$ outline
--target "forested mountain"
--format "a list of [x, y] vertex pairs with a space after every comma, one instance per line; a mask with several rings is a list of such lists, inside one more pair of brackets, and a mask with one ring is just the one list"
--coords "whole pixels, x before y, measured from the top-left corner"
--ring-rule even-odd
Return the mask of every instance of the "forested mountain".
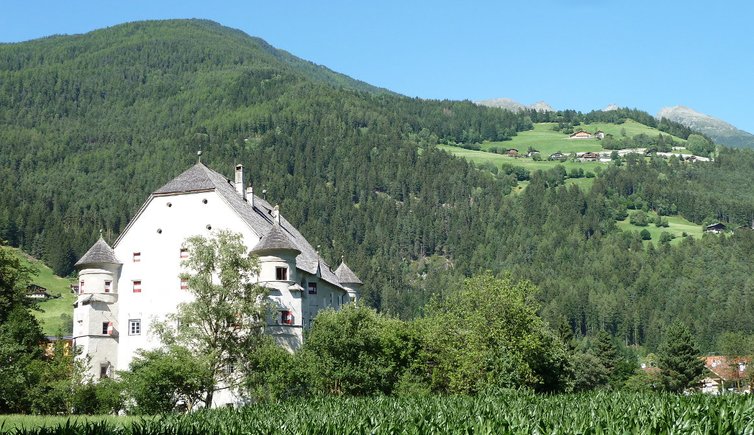
[[532, 175], [529, 186], [520, 195], [509, 194], [517, 182], [514, 175], [492, 174], [436, 149], [437, 142], [469, 143], [504, 140], [532, 126], [532, 121], [573, 123], [582, 119], [632, 118], [686, 138], [692, 131], [674, 123], [659, 123], [644, 112], [627, 110], [583, 115], [575, 112], [513, 112], [463, 102], [411, 99], [366, 85], [274, 49], [262, 41], [207, 21], [176, 20], [126, 24], [77, 36], [58, 36], [0, 47], [0, 237], [46, 260], [60, 273], [70, 273], [74, 261], [87, 250], [101, 229], [113, 241], [150, 192], [194, 163], [196, 150], [203, 149], [205, 164], [229, 175], [235, 163], [246, 164], [256, 191], [267, 189], [267, 199], [280, 204], [282, 213], [313, 242], [332, 265], [342, 255], [365, 283], [365, 301], [382, 310], [408, 319], [421, 314], [426, 300], [452, 291], [463, 277], [487, 270], [533, 280], [539, 286], [544, 318], [579, 335], [608, 330], [626, 343], [655, 345], [666, 325], [678, 318], [691, 325], [706, 350], [713, 349], [719, 333], [732, 330], [754, 331], [754, 267], [749, 259], [754, 248], [754, 231], [687, 241], [676, 246], [643, 244], [640, 235], [617, 231], [614, 220], [636, 209], [682, 214], [698, 223], [712, 218], [743, 225], [754, 215], [754, 197], [739, 186], [754, 167], [754, 153], [723, 150], [714, 164], [694, 166], [660, 160], [629, 159], [623, 166], [610, 166], [599, 175], [591, 192], [564, 185], [563, 167]]

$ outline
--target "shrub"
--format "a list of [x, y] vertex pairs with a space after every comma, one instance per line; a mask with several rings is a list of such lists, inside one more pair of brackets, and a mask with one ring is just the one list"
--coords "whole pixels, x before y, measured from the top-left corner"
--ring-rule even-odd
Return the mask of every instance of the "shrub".
[[630, 223], [637, 226], [647, 226], [649, 222], [649, 218], [645, 212], [640, 210], [630, 215]]

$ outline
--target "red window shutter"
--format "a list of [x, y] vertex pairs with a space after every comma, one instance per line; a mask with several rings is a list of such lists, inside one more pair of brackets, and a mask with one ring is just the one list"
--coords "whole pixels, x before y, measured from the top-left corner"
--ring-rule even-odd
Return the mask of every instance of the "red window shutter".
[[293, 315], [291, 311], [281, 311], [281, 323], [285, 325], [292, 325], [293, 323]]

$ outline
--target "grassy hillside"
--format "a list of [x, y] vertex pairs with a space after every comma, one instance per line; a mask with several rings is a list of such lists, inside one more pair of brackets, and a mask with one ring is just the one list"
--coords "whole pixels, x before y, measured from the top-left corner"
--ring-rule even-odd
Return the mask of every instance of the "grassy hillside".
[[[481, 145], [482, 150], [487, 151], [494, 147], [506, 149], [515, 148], [524, 153], [530, 147], [534, 148], [542, 153], [544, 157], [556, 152], [561, 152], [566, 154], [589, 151], [594, 152], [603, 150], [599, 140], [595, 138], [578, 140], [570, 139], [569, 135], [552, 130], [556, 123], [536, 123], [532, 130], [520, 132], [509, 141], [499, 142], [486, 142]], [[628, 118], [623, 124], [602, 123], [582, 124], [576, 128], [591, 132], [601, 130], [616, 137], [621, 137], [625, 131], [626, 136], [630, 137], [640, 134], [645, 134], [651, 136], [656, 136], [663, 133], [656, 129], [639, 123]], [[687, 142], [683, 139], [673, 136], [673, 139], [682, 144]]]
[[[700, 238], [703, 233], [702, 226], [689, 221], [680, 216], [664, 216], [668, 223], [668, 227], [657, 227], [653, 222], [646, 226], [638, 226], [630, 223], [629, 218], [616, 222], [617, 227], [624, 231], [641, 231], [644, 229], [648, 230], [651, 236], [651, 240], [644, 243], [653, 243], [658, 247], [660, 239], [663, 232], [667, 232], [676, 237], [669, 243], [672, 245], [680, 243], [684, 237], [689, 237]], [[657, 219], [657, 214], [649, 211], [648, 216], [653, 219]]]
[[[33, 258], [19, 249], [11, 248], [14, 253], [20, 258], [23, 264], [33, 270], [31, 283], [41, 286], [47, 289], [52, 298], [39, 302], [40, 311], [33, 311], [43, 329], [44, 334], [50, 336], [57, 335], [61, 331], [65, 331], [64, 323], [71, 321], [72, 305], [77, 296], [70, 291], [70, 285], [75, 281], [66, 278], [62, 278], [54, 274], [52, 269], [39, 260]], [[61, 315], [70, 316], [64, 319]]]
[[517, 158], [499, 154], [482, 151], [470, 150], [458, 147], [446, 145], [438, 145], [438, 148], [457, 156], [461, 157], [478, 165], [488, 163], [494, 164], [495, 166], [500, 167], [505, 164], [516, 166], [523, 167], [529, 170], [544, 170], [552, 168], [559, 165], [563, 166], [568, 170], [577, 168], [581, 168], [585, 170], [592, 170], [599, 166], [605, 167], [607, 163], [593, 162], [578, 162], [568, 161], [564, 162], [544, 160], [540, 161], [535, 161], [529, 158]]
[[[546, 160], [552, 154], [558, 152], [568, 155], [573, 153], [594, 152], [605, 152], [602, 146], [602, 141], [595, 138], [589, 139], [570, 139], [568, 134], [552, 130], [556, 123], [547, 122], [534, 124], [533, 129], [520, 132], [510, 140], [496, 142], [490, 141], [482, 142], [480, 151], [445, 145], [438, 145], [440, 149], [479, 165], [484, 164], [492, 164], [499, 168], [506, 164], [524, 168], [530, 171], [549, 169], [561, 164], [568, 170], [581, 168], [585, 171], [592, 171], [599, 166], [605, 167], [606, 163], [594, 162], [560, 162]], [[663, 133], [655, 128], [647, 126], [631, 119], [619, 124], [605, 122], [581, 124], [577, 129], [581, 129], [591, 132], [602, 131], [615, 137], [625, 136], [630, 137], [643, 134], [653, 137]], [[524, 157], [511, 157], [493, 152], [492, 148], [505, 149], [516, 148], [522, 156], [531, 147], [540, 152], [543, 160], [537, 161]], [[681, 144], [687, 143], [684, 139], [674, 136], [674, 140]], [[591, 185], [591, 181], [586, 180], [579, 182], [583, 185]]]

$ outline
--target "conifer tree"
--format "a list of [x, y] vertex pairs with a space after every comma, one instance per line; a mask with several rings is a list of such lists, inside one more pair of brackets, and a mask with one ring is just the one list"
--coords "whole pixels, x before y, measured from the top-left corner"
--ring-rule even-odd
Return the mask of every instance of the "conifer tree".
[[666, 390], [679, 393], [692, 386], [701, 375], [704, 369], [704, 363], [699, 357], [700, 353], [695, 344], [688, 328], [680, 322], [674, 322], [667, 330], [658, 355], [658, 365], [661, 370], [661, 379]]

